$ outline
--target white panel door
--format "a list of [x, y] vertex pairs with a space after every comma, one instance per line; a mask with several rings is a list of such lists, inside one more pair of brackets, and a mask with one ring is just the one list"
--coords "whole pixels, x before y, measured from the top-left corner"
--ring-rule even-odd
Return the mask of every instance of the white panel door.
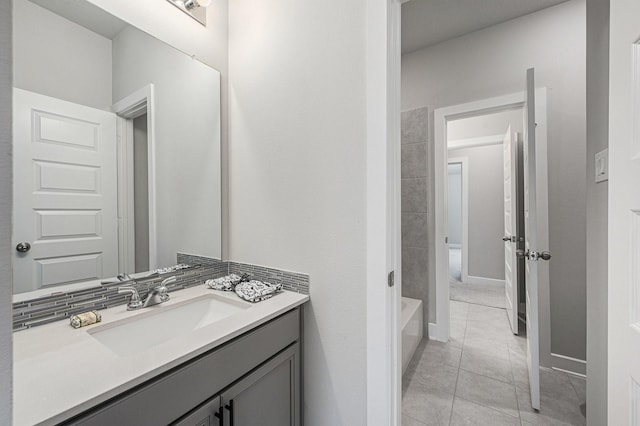
[[503, 239], [505, 246], [505, 301], [507, 314], [513, 333], [518, 335], [518, 272], [517, 268], [518, 262], [516, 250], [517, 246], [517, 164], [517, 139], [513, 138], [511, 134], [511, 127], [509, 126], [506, 132], [503, 140], [504, 210], [504, 234]]
[[524, 112], [525, 120], [525, 132], [523, 153], [524, 173], [524, 207], [525, 241], [526, 320], [527, 338], [527, 358], [532, 408], [540, 409], [540, 377], [539, 308], [539, 272], [538, 261], [542, 259], [540, 250], [538, 246], [540, 242], [538, 224], [537, 169], [536, 129], [535, 106], [535, 76], [534, 69], [528, 69], [526, 76], [526, 99]]
[[[15, 292], [22, 292], [118, 275], [116, 198], [117, 185], [116, 162], [116, 116], [112, 113], [14, 88], [14, 198], [13, 267]], [[29, 251], [17, 251], [19, 243], [29, 243]]]
[[640, 190], [638, 186], [640, 182], [640, 40], [640, 3], [636, 0], [612, 0], [610, 12], [609, 115], [609, 164], [608, 311], [608, 425], [640, 426]]

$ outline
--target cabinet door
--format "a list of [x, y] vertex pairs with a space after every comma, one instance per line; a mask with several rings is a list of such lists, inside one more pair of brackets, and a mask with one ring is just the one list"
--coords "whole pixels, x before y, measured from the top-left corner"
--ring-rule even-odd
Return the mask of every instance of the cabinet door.
[[184, 417], [176, 422], [171, 425], [173, 426], [223, 426], [221, 418], [222, 414], [221, 397], [216, 396], [195, 409]]
[[297, 342], [282, 352], [222, 394], [222, 402], [225, 408], [225, 425], [230, 426], [300, 426], [300, 405], [299, 346]]

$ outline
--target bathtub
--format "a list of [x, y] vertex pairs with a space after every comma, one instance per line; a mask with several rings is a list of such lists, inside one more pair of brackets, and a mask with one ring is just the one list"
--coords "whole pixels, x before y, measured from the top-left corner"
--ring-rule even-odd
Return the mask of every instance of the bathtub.
[[404, 373], [415, 351], [423, 336], [423, 316], [422, 301], [417, 299], [408, 298], [402, 297], [401, 302], [401, 329], [402, 351], [402, 372]]

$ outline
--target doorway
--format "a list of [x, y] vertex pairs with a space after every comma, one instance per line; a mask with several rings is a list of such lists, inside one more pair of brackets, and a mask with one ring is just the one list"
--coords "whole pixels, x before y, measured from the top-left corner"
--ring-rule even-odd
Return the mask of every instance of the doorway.
[[[505, 172], [505, 167], [511, 167], [505, 160], [511, 153], [504, 150], [504, 140], [506, 132], [514, 142], [514, 156], [517, 160], [518, 148], [517, 142], [523, 130], [523, 112], [521, 107], [448, 121], [447, 126], [447, 152], [448, 158], [447, 201], [450, 300], [504, 309], [506, 305], [512, 305], [512, 300], [506, 297], [505, 286], [517, 285], [518, 280], [512, 278], [510, 272], [516, 265], [505, 265], [506, 260], [505, 253], [517, 249], [513, 244], [505, 244], [502, 237], [507, 234], [523, 236], [522, 232], [507, 228], [506, 221], [521, 219], [523, 214], [515, 208], [513, 212], [505, 210], [511, 207], [504, 189], [511, 184], [504, 178], [511, 175]], [[514, 173], [513, 179], [522, 186], [523, 181]], [[523, 187], [519, 187], [515, 192], [521, 195]]]
[[[451, 289], [449, 265], [448, 222], [448, 194], [447, 189], [449, 156], [455, 162], [458, 158], [466, 156], [473, 147], [491, 147], [500, 148], [500, 158], [502, 158], [501, 147], [503, 136], [498, 133], [473, 139], [462, 127], [471, 128], [475, 126], [451, 127], [454, 132], [449, 138], [450, 123], [462, 124], [462, 119], [476, 119], [500, 112], [517, 116], [524, 106], [524, 92], [482, 100], [438, 109], [434, 111], [434, 138], [435, 218], [436, 319], [429, 324], [429, 339], [446, 342], [450, 339], [451, 312], [450, 305]], [[550, 344], [548, 298], [548, 270], [543, 269], [539, 275], [541, 304], [539, 320], [541, 365], [550, 365]], [[546, 88], [536, 89], [536, 121], [538, 125], [538, 135], [537, 144], [541, 150], [546, 150], [546, 133], [541, 131], [546, 125]], [[463, 254], [465, 245], [463, 241], [461, 250], [462, 264], [461, 278], [472, 284], [488, 287], [501, 282], [493, 276], [483, 276], [473, 275], [473, 265], [468, 265], [469, 259], [473, 256]], [[502, 244], [503, 214], [499, 213], [498, 222], [501, 229], [499, 235], [488, 236], [480, 236], [476, 243], [481, 249], [491, 237], [493, 243]], [[547, 188], [546, 165], [539, 170], [538, 188]], [[546, 234], [548, 243], [548, 213], [539, 218], [539, 225], [542, 229], [542, 234]], [[485, 231], [483, 225], [466, 225], [474, 230]], [[468, 171], [473, 169], [473, 164], [467, 164]], [[502, 166], [497, 173], [502, 176]], [[540, 198], [544, 199], [547, 195], [543, 193]], [[467, 269], [463, 262], [467, 258]], [[468, 181], [473, 181], [473, 177], [468, 177]], [[467, 248], [473, 244], [468, 241]], [[499, 264], [505, 257], [503, 253]], [[501, 276], [504, 283], [504, 271]], [[479, 263], [486, 261], [481, 258]], [[549, 209], [541, 208], [543, 212]], [[502, 187], [498, 192], [502, 194]], [[504, 284], [499, 289], [504, 289]]]

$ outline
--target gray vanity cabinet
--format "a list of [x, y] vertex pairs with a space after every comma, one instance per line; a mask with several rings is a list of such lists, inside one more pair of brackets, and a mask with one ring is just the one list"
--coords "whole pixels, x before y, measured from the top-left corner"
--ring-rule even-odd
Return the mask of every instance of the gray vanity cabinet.
[[182, 419], [173, 424], [173, 426], [215, 426], [219, 425], [221, 416], [223, 415], [222, 411], [221, 398], [218, 396], [208, 401]]
[[300, 374], [300, 308], [296, 308], [246, 333], [223, 345], [193, 359], [64, 423], [68, 425], [97, 426], [129, 425], [226, 426], [297, 426], [301, 424], [300, 415], [301, 383]]
[[299, 354], [296, 344], [280, 354], [221, 394], [224, 408], [224, 426], [298, 426], [300, 422], [299, 399], [300, 379], [297, 373], [299, 369]]

